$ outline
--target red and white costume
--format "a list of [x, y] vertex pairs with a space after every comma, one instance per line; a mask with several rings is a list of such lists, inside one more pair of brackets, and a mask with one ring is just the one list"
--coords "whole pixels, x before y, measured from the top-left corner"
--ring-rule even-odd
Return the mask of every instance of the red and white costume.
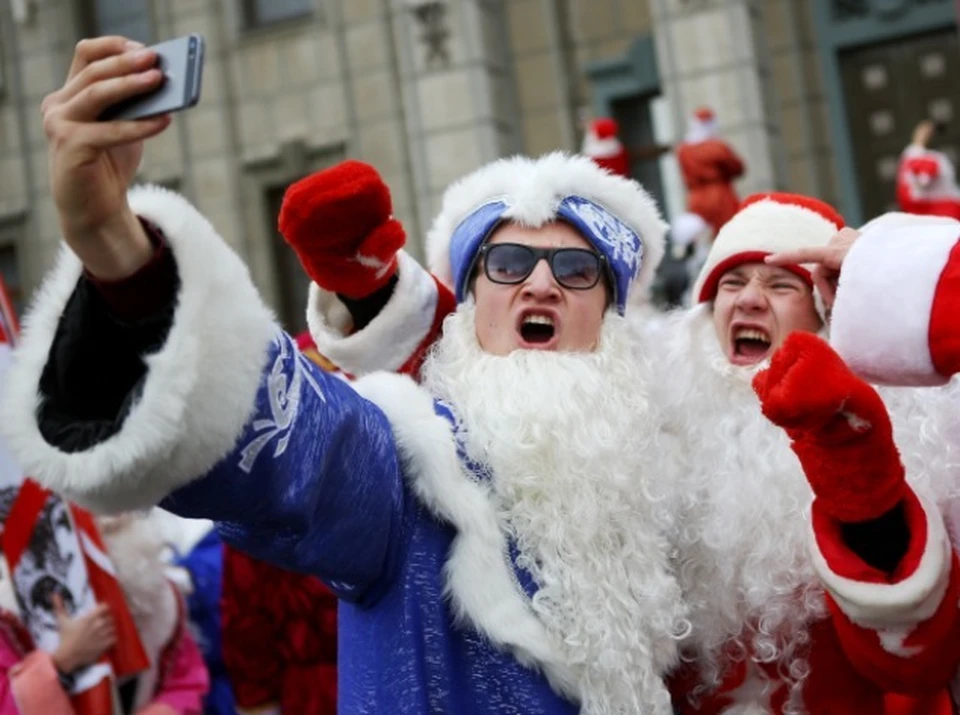
[[585, 134], [581, 152], [601, 167], [615, 174], [630, 177], [630, 160], [629, 153], [620, 140], [619, 135], [619, 126], [613, 118], [598, 118], [591, 122]]
[[[846, 542], [843, 523], [874, 517], [890, 504], [884, 490], [875, 484], [846, 501], [865, 507], [862, 495], [875, 490], [882, 503], [859, 514], [845, 513], [843, 521], [814, 506], [810, 484], [817, 475], [829, 483], [855, 485], [857, 476], [841, 472], [842, 465], [855, 464], [873, 478], [896, 460], [888, 454], [878, 460], [879, 449], [867, 448], [858, 456], [824, 453], [822, 464], [801, 469], [787, 435], [759, 413], [751, 382], [760, 367], [732, 366], [718, 343], [712, 319], [712, 301], [720, 275], [739, 264], [755, 262], [776, 251], [825, 244], [843, 221], [824, 204], [804, 197], [774, 194], [751, 198], [719, 234], [693, 291], [700, 306], [674, 316], [651, 337], [663, 352], [655, 359], [652, 397], [667, 411], [666, 434], [674, 435], [682, 483], [681, 582], [693, 615], [691, 680], [678, 680], [680, 713], [786, 712], [786, 706], [807, 713], [953, 713], [947, 688], [957, 664], [955, 646], [945, 632], [957, 633], [956, 591], [958, 575], [941, 514], [948, 511], [953, 500], [951, 434], [956, 405], [953, 395], [890, 390], [883, 393], [911, 489], [903, 502], [911, 545], [891, 573], [869, 566]], [[799, 406], [832, 383], [824, 367], [816, 366], [808, 383], [793, 385], [785, 404]], [[835, 370], [833, 391], [844, 394], [854, 383]], [[930, 659], [944, 666], [939, 672], [923, 670]], [[871, 424], [886, 419], [875, 405]], [[794, 266], [791, 270], [809, 279], [806, 266]], [[827, 364], [825, 352], [816, 362]]]
[[740, 158], [727, 143], [717, 137], [716, 117], [710, 109], [699, 109], [691, 119], [690, 128], [683, 142], [677, 148], [677, 157], [688, 195], [687, 210], [700, 216], [709, 224], [716, 235], [721, 226], [735, 214], [739, 206], [739, 199], [732, 182], [744, 174], [745, 166]]
[[[843, 264], [833, 319], [832, 344], [857, 373], [873, 381], [894, 385], [945, 385], [960, 369], [960, 323], [957, 318], [960, 307], [960, 222], [936, 217], [926, 217], [909, 220], [892, 213], [871, 222], [853, 245]], [[884, 316], [882, 321], [870, 320], [873, 315]]]
[[955, 169], [949, 158], [944, 154], [916, 144], [911, 144], [903, 152], [898, 166], [896, 188], [897, 201], [902, 211], [913, 214], [945, 216], [960, 220], [960, 187], [957, 183]]

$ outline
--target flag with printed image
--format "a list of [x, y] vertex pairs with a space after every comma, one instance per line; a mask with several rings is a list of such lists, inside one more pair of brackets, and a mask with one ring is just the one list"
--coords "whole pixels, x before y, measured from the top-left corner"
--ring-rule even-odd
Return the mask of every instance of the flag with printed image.
[[[116, 629], [118, 643], [98, 662], [77, 673], [71, 699], [76, 714], [87, 715], [116, 712], [120, 704], [113, 683], [147, 669], [150, 663], [94, 519], [90, 513], [64, 500], [25, 476], [4, 446], [0, 442], [0, 535], [3, 552], [19, 606], [19, 615], [37, 647], [51, 653], [57, 646], [59, 638], [52, 597], [59, 594], [69, 614], [81, 615], [90, 611], [99, 603], [109, 603]], [[0, 391], [4, 383], [19, 333], [18, 323], [5, 287], [0, 278]]]

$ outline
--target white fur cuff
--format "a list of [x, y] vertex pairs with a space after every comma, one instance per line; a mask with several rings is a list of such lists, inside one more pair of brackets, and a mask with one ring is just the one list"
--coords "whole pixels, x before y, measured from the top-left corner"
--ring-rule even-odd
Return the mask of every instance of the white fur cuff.
[[145, 358], [148, 370], [142, 394], [117, 433], [87, 450], [67, 454], [46, 442], [37, 425], [39, 382], [63, 311], [83, 270], [76, 256], [64, 247], [53, 272], [47, 277], [26, 320], [0, 422], [11, 447], [24, 468], [47, 487], [97, 511], [119, 511], [149, 507], [173, 490], [204, 474], [231, 449], [251, 413], [268, 346], [275, 329], [271, 313], [262, 302], [242, 261], [222, 240], [208, 221], [182, 197], [159, 187], [141, 187], [130, 191], [129, 201], [136, 214], [154, 223], [164, 234], [175, 257], [181, 281], [177, 308], [167, 341], [159, 351]]
[[942, 385], [948, 380], [934, 369], [929, 346], [929, 326], [938, 280], [960, 235], [960, 224], [952, 221], [887, 228], [879, 225], [865, 232], [854, 244], [843, 264], [841, 280], [832, 314], [831, 344], [856, 373], [868, 381], [884, 384], [905, 385]]
[[438, 288], [431, 274], [405, 252], [400, 252], [397, 281], [392, 296], [381, 312], [364, 329], [347, 336], [351, 321], [348, 312], [337, 296], [311, 282], [307, 313], [309, 329], [319, 352], [346, 373], [358, 376], [382, 370], [392, 372], [398, 371], [415, 353], [427, 337], [435, 319], [438, 297]]
[[907, 578], [894, 584], [863, 582], [846, 578], [834, 572], [817, 546], [816, 537], [812, 535], [811, 548], [814, 566], [824, 585], [850, 620], [863, 627], [886, 631], [893, 628], [912, 627], [932, 617], [940, 606], [949, 583], [951, 564], [951, 545], [941, 516], [937, 509], [923, 498], [918, 496], [926, 518], [927, 531], [925, 548], [917, 568]]

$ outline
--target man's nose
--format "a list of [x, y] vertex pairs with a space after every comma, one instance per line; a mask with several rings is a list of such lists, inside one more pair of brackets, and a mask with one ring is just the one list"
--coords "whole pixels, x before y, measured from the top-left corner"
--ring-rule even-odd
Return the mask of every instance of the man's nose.
[[738, 308], [751, 311], [761, 310], [767, 307], [768, 303], [766, 294], [762, 286], [756, 280], [751, 280], [738, 292], [735, 304]]
[[553, 275], [552, 271], [546, 259], [542, 258], [535, 266], [534, 269], [524, 282], [523, 288], [522, 292], [524, 296], [541, 300], [557, 298], [560, 294], [560, 287]]

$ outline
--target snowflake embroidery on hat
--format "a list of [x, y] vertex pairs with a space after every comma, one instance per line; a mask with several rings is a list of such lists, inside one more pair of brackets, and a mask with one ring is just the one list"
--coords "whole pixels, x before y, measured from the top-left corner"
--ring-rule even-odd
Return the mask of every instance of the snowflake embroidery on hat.
[[570, 196], [563, 200], [564, 207], [584, 223], [596, 240], [604, 244], [609, 249], [604, 252], [609, 260], [625, 268], [632, 281], [636, 276], [643, 260], [643, 241], [639, 235], [607, 210], [593, 202], [579, 196]]
[[269, 415], [262, 415], [264, 400], [258, 399], [261, 414], [252, 423], [252, 431], [256, 434], [241, 451], [240, 469], [249, 474], [262, 450], [275, 438], [279, 438], [273, 453], [274, 458], [280, 457], [287, 449], [291, 430], [295, 423], [299, 412], [301, 393], [304, 381], [322, 401], [327, 402], [323, 392], [311, 373], [309, 359], [300, 352], [285, 333], [277, 332], [272, 348], [276, 354], [271, 370], [265, 377], [266, 403], [270, 411]]

